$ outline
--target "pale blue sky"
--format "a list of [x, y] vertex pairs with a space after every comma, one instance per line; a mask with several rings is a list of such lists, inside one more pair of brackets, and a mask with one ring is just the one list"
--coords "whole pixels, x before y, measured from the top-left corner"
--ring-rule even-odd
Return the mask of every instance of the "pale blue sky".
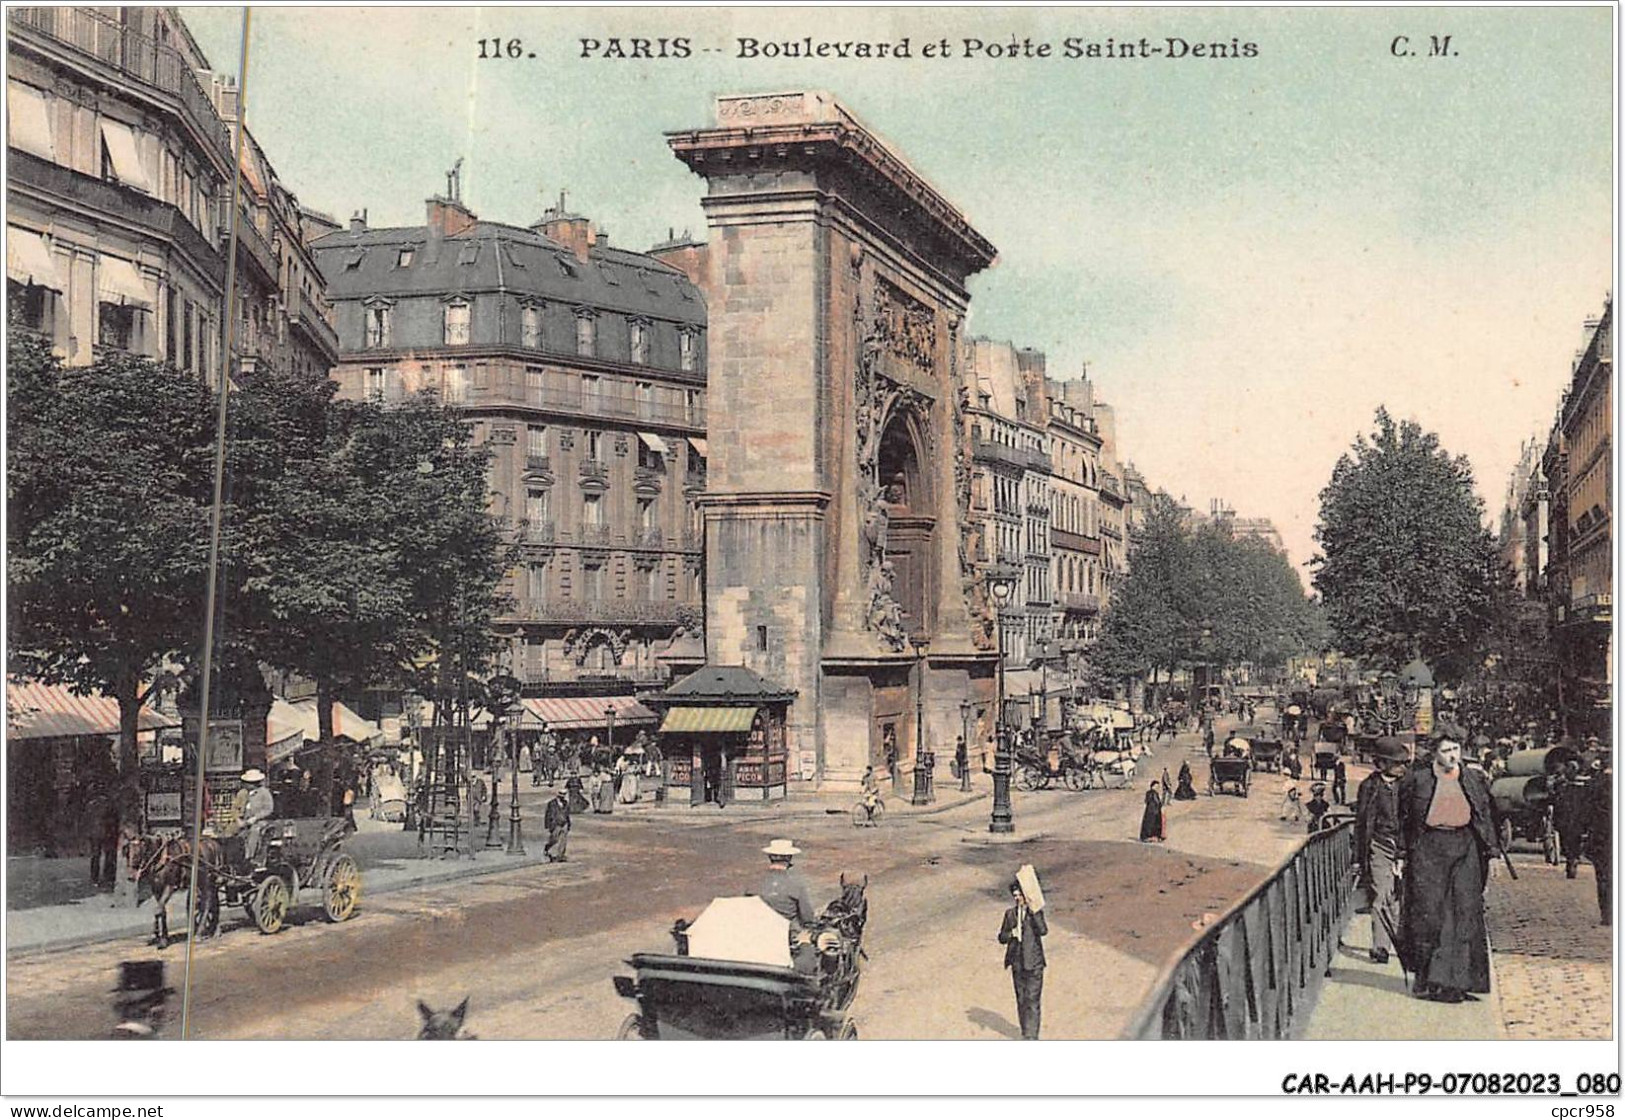
[[[645, 248], [672, 227], [702, 231], [701, 183], [669, 154], [661, 132], [710, 124], [715, 93], [828, 88], [896, 148], [1000, 248], [999, 263], [974, 282], [970, 330], [1047, 350], [1053, 375], [1074, 376], [1087, 359], [1102, 396], [1118, 407], [1122, 451], [1159, 485], [1204, 508], [1211, 496], [1279, 524], [1295, 562], [1308, 559], [1318, 494], [1336, 458], [1382, 403], [1439, 431], [1449, 449], [1469, 454], [1493, 514], [1522, 438], [1547, 429], [1586, 318], [1599, 312], [1612, 272], [1612, 10], [1593, 8], [1405, 9], [393, 9], [255, 8], [247, 102], [250, 125], [287, 184], [308, 204], [342, 218], [365, 206], [374, 224], [414, 224], [456, 157], [465, 156], [464, 197], [484, 217], [528, 224], [561, 187], [623, 247]], [[960, 39], [1008, 40], [1012, 35], [1061, 44], [1064, 38], [1256, 42], [1257, 59], [959, 59]], [[806, 35], [830, 39], [951, 40], [956, 58], [887, 61], [770, 61], [733, 58], [735, 36], [788, 41]], [[689, 36], [694, 57], [662, 61], [580, 60], [579, 38]], [[239, 10], [184, 9], [217, 68], [236, 70]], [[1456, 58], [1394, 59], [1389, 43], [1403, 33], [1425, 54], [1428, 35], [1450, 33]], [[537, 59], [479, 61], [477, 39], [520, 37]]]

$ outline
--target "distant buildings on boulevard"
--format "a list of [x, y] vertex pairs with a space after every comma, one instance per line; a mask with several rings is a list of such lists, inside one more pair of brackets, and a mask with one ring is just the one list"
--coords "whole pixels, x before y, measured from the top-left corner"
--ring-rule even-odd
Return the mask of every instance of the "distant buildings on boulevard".
[[[250, 133], [234, 162], [237, 88], [210, 65], [174, 8], [11, 8], [8, 12], [8, 304], [69, 363], [89, 363], [100, 350], [134, 351], [218, 379], [235, 179], [241, 171], [236, 264], [240, 318], [229, 360], [335, 378], [343, 395], [393, 401], [427, 388], [463, 410], [492, 451], [493, 511], [520, 547], [498, 628], [534, 719], [586, 732], [607, 706], [644, 730], [657, 718], [702, 736], [726, 725], [766, 797], [794, 778], [855, 781], [866, 764], [897, 773], [916, 766], [916, 700], [930, 699], [929, 742], [989, 741], [995, 661], [1075, 673], [1129, 560], [1129, 538], [1152, 493], [1119, 444], [1114, 414], [1089, 377], [1054, 377], [1040, 351], [964, 333], [968, 276], [992, 263], [996, 250], [902, 158], [825, 93], [718, 98], [715, 124], [666, 138], [675, 155], [706, 181], [710, 240], [675, 236], [643, 253], [624, 248], [566, 202], [510, 223], [474, 213], [453, 170], [415, 227], [369, 226], [364, 209], [345, 223], [303, 208]], [[755, 695], [771, 718], [657, 714], [637, 703], [707, 664], [749, 670], [688, 692], [721, 709]], [[1592, 516], [1563, 539], [1579, 610], [1596, 608]], [[409, 719], [393, 694], [346, 698], [392, 737]], [[39, 721], [58, 745], [109, 732], [84, 719]], [[763, 169], [820, 181], [827, 195], [809, 202]], [[1236, 529], [1281, 545], [1273, 526], [1223, 512]], [[1016, 590], [1001, 608], [989, 601], [988, 576], [1005, 572]], [[697, 745], [688, 759], [695, 785], [715, 758]], [[1564, 418], [1564, 448], [1597, 434]], [[286, 700], [307, 700], [298, 682], [278, 682]], [[773, 137], [798, 143], [795, 151], [762, 147]]]

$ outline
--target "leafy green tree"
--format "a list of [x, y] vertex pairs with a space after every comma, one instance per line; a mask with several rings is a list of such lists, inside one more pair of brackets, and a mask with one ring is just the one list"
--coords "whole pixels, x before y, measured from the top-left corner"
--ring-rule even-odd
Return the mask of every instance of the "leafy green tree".
[[1286, 557], [1254, 537], [1237, 539], [1225, 522], [1192, 523], [1188, 514], [1163, 493], [1157, 496], [1131, 543], [1129, 573], [1116, 589], [1103, 619], [1100, 638], [1089, 656], [1097, 674], [1112, 679], [1144, 675], [1151, 683], [1185, 666], [1206, 665], [1217, 671], [1244, 661], [1277, 666], [1315, 640], [1315, 609]]
[[139, 709], [169, 668], [197, 654], [200, 643], [212, 497], [213, 397], [207, 385], [160, 362], [115, 352], [99, 353], [90, 365], [68, 367], [53, 356], [45, 340], [25, 330], [12, 330], [7, 350], [9, 670], [85, 692], [97, 689], [117, 701], [120, 710], [119, 767], [127, 773], [135, 767]]
[[1339, 460], [1322, 495], [1316, 539], [1323, 552], [1311, 561], [1327, 619], [1341, 649], [1372, 663], [1395, 667], [1418, 655], [1431, 664], [1438, 675], [1453, 680], [1466, 667], [1491, 620], [1496, 557], [1468, 461], [1441, 448], [1438, 437], [1413, 421], [1397, 422], [1380, 408], [1371, 435], [1362, 434]]
[[333, 401], [331, 385], [267, 372], [248, 379], [234, 399], [232, 453], [239, 624], [248, 644], [269, 664], [310, 677], [316, 684], [321, 735], [332, 737], [332, 701], [344, 691], [389, 680], [426, 657], [450, 649], [464, 670], [483, 665], [506, 559], [498, 527], [486, 509], [487, 450], [473, 444], [469, 422], [431, 396], [421, 395], [388, 410], [375, 402]]

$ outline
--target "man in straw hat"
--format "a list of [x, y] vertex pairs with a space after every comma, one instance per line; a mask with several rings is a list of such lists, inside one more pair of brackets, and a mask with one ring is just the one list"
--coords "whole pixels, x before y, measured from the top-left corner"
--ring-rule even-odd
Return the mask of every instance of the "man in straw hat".
[[1355, 852], [1371, 911], [1372, 939], [1371, 958], [1374, 963], [1386, 964], [1394, 950], [1393, 936], [1400, 926], [1400, 911], [1397, 882], [1400, 842], [1398, 811], [1398, 788], [1409, 762], [1408, 751], [1398, 738], [1387, 736], [1377, 740], [1374, 749], [1375, 773], [1361, 782], [1356, 794]]
[[1499, 852], [1487, 779], [1481, 772], [1463, 767], [1460, 739], [1442, 738], [1436, 742], [1431, 763], [1404, 776], [1397, 795], [1404, 870], [1403, 922], [1406, 953], [1415, 972], [1414, 993], [1420, 998], [1458, 1004], [1475, 992], [1489, 992], [1489, 968], [1483, 900], [1490, 858]]
[[235, 822], [223, 835], [228, 838], [240, 837], [245, 860], [252, 860], [257, 856], [264, 822], [272, 816], [275, 810], [275, 800], [266, 785], [266, 775], [259, 769], [253, 768], [243, 772], [240, 777], [241, 787], [233, 799], [232, 810]]
[[791, 928], [794, 962], [797, 969], [806, 972], [815, 971], [817, 959], [816, 949], [809, 938], [802, 933], [814, 924], [816, 913], [809, 886], [804, 878], [792, 869], [793, 859], [802, 852], [789, 839], [778, 838], [762, 850], [769, 858], [769, 868], [757, 894], [769, 907], [789, 921]]

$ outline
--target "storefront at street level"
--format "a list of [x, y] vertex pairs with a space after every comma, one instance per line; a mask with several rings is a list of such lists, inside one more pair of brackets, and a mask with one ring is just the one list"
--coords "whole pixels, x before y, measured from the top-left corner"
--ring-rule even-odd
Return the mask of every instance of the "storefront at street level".
[[768, 801], [785, 798], [788, 787], [788, 755], [786, 729], [789, 709], [797, 694], [770, 683], [754, 672], [741, 666], [703, 666], [663, 693], [646, 696], [644, 702], [661, 712], [660, 746], [669, 765], [669, 786], [689, 789], [689, 805], [726, 804], [731, 800]]
[[[66, 855], [85, 847], [86, 813], [97, 784], [111, 786], [116, 774], [116, 746], [119, 729], [119, 703], [103, 694], [74, 695], [67, 687], [12, 680], [7, 683], [6, 769], [7, 787], [7, 844], [12, 853], [36, 847]], [[175, 722], [144, 706], [138, 717], [139, 740], [150, 745], [155, 731], [173, 726]]]

